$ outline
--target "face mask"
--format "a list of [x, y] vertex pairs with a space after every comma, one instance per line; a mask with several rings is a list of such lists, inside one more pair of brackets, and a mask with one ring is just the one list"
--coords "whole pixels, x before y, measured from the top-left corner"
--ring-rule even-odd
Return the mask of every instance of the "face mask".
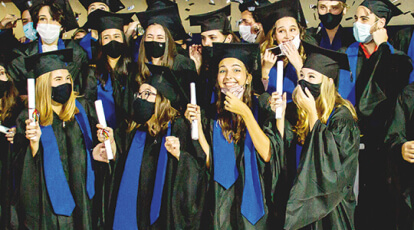
[[43, 42], [49, 45], [56, 41], [59, 37], [61, 31], [61, 27], [60, 25], [48, 24], [38, 24], [36, 29]]
[[298, 81], [298, 85], [300, 85], [304, 93], [308, 96], [306, 93], [305, 88], [308, 88], [315, 100], [319, 97], [320, 93], [320, 90], [321, 84], [314, 84], [308, 82], [308, 81], [301, 79], [303, 80]]
[[30, 39], [32, 41], [37, 39], [37, 32], [34, 28], [33, 26], [33, 22], [31, 22], [27, 23], [27, 24], [23, 26], [23, 30], [26, 38]]
[[133, 110], [134, 114], [133, 118], [136, 123], [141, 124], [141, 125], [146, 123], [152, 116], [154, 114], [155, 108], [155, 103], [151, 102], [148, 101], [140, 98], [136, 98], [133, 103]]
[[226, 94], [228, 92], [232, 93], [232, 94], [240, 99], [241, 99], [245, 90], [245, 87], [242, 85], [237, 85], [237, 86], [230, 88], [221, 88], [221, 92], [224, 94]]
[[124, 49], [123, 48], [123, 43], [117, 42], [119, 41], [112, 40], [112, 41], [108, 43], [102, 47], [102, 52], [107, 55], [111, 57], [112, 58], [118, 58], [122, 54]]
[[355, 38], [357, 42], [363, 43], [367, 43], [373, 40], [372, 35], [370, 32], [371, 28], [375, 25], [376, 21], [373, 25], [365, 24], [359, 22], [355, 22], [353, 26], [353, 33]]
[[297, 50], [298, 49], [299, 49], [301, 41], [300, 38], [300, 34], [296, 35], [292, 41], [291, 41]]
[[9, 86], [9, 81], [4, 81], [0, 80], [0, 98], [4, 96], [4, 93], [8, 90]]
[[239, 33], [242, 39], [247, 42], [250, 43], [254, 43], [256, 40], [256, 34], [252, 34], [251, 31], [251, 26], [247, 26], [241, 25], [239, 27]]
[[52, 87], [52, 100], [61, 104], [65, 104], [69, 99], [71, 95], [72, 91], [72, 85], [69, 83], [65, 83], [67, 84], [63, 84], [56, 87]]
[[339, 25], [342, 20], [343, 16], [343, 15], [341, 12], [339, 15], [335, 15], [331, 13], [326, 13], [328, 14], [320, 15], [319, 13], [319, 18], [321, 21], [324, 27], [330, 30], [335, 28], [335, 27]]
[[148, 58], [152, 57], [154, 58], [158, 58], [164, 55], [165, 49], [165, 42], [158, 42], [153, 41], [149, 42], [144, 42], [144, 43], [146, 54]]

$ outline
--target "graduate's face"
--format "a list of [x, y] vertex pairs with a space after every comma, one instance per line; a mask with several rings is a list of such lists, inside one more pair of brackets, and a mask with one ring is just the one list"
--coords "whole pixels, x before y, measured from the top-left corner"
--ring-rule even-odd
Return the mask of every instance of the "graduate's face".
[[137, 95], [137, 97], [148, 101], [149, 102], [155, 103], [156, 99], [157, 91], [154, 87], [148, 84], [145, 83], [140, 86], [139, 91]]
[[363, 24], [367, 24], [372, 25], [377, 21], [377, 19], [376, 15], [372, 13], [369, 9], [364, 6], [359, 6], [357, 9], [355, 17], [354, 15], [355, 22], [359, 22]]
[[209, 31], [205, 31], [201, 33], [202, 45], [204, 47], [212, 47], [214, 42], [219, 43], [230, 43], [231, 41], [231, 35], [225, 35], [218, 30], [211, 30]]
[[158, 24], [153, 24], [147, 27], [145, 39], [144, 41], [148, 42], [152, 41], [159, 42], [166, 42], [166, 37], [165, 32], [162, 26]]
[[39, 21], [38, 19], [38, 24], [52, 24], [61, 26], [61, 24], [51, 16], [50, 11], [50, 7], [48, 6], [43, 6], [39, 11], [38, 15]]
[[51, 72], [51, 85], [52, 87], [56, 87], [62, 85], [62, 84], [71, 83], [71, 76], [68, 70], [66, 69], [58, 69], [60, 70], [55, 70]]
[[346, 9], [341, 1], [318, 1], [318, 12], [320, 15], [324, 15], [328, 13], [330, 13], [334, 15], [338, 15], [342, 13], [344, 14], [346, 13]]
[[239, 60], [235, 58], [224, 58], [219, 64], [219, 68], [217, 78], [218, 83], [220, 87], [221, 88], [225, 88], [229, 89], [235, 87], [244, 85], [248, 84], [249, 81], [251, 81], [251, 75], [248, 75], [244, 63]]
[[121, 30], [117, 29], [106, 29], [108, 30], [104, 30], [101, 34], [102, 40], [102, 46], [103, 46], [107, 44], [113, 40], [118, 41], [116, 42], [124, 43], [122, 34], [124, 33]]
[[109, 12], [109, 7], [105, 3], [99, 2], [95, 2], [91, 4], [90, 4], [88, 8], [88, 15], [92, 12], [99, 9], [100, 10]]
[[246, 10], [241, 13], [241, 21], [240, 25], [246, 26], [250, 26], [251, 28], [251, 33], [254, 34], [258, 33], [260, 27], [259, 26], [260, 24], [256, 22], [254, 18], [253, 19], [253, 15], [250, 11]]
[[30, 14], [29, 10], [25, 10], [24, 12], [23, 10], [21, 17], [22, 15], [22, 24], [25, 25], [29, 23], [29, 22], [33, 22]]
[[315, 84], [321, 84], [324, 76], [320, 73], [312, 69], [306, 68], [302, 68], [300, 72], [300, 75], [298, 80], [304, 80], [310, 83]]
[[279, 44], [293, 40], [300, 32], [300, 30], [295, 18], [291, 17], [284, 17], [276, 21], [276, 25], [275, 29], [274, 38], [277, 42], [277, 44]]
[[5, 68], [2, 66], [0, 66], [0, 81], [8, 81], [8, 78], [7, 77]]

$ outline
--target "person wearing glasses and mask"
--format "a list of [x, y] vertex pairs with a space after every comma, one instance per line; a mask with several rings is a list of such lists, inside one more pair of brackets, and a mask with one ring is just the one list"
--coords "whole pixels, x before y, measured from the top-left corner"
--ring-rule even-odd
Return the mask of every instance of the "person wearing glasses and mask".
[[336, 51], [343, 47], [347, 48], [350, 45], [355, 42], [352, 32], [346, 30], [340, 25], [343, 17], [347, 14], [348, 7], [345, 0], [332, 1], [324, 0], [318, 0], [316, 8], [317, 12], [319, 16], [320, 23], [317, 28], [310, 28], [306, 31], [313, 37], [314, 37], [319, 46], [323, 48], [330, 49]]
[[[338, 90], [342, 97], [349, 100], [355, 106], [359, 119], [358, 123], [361, 131], [361, 146], [359, 162], [360, 171], [359, 178], [359, 197], [356, 218], [356, 227], [364, 229], [369, 228], [383, 228], [390, 229], [394, 228], [392, 217], [394, 202], [389, 193], [386, 175], [386, 154], [382, 146], [385, 137], [387, 120], [392, 116], [398, 95], [407, 84], [413, 67], [408, 56], [397, 50], [389, 43], [386, 27], [392, 17], [403, 14], [390, 0], [365, 0], [357, 8], [353, 30], [354, 36], [357, 42], [350, 45], [345, 51], [348, 57], [351, 73], [343, 71], [339, 77]], [[382, 219], [381, 223], [377, 222], [377, 218]]]

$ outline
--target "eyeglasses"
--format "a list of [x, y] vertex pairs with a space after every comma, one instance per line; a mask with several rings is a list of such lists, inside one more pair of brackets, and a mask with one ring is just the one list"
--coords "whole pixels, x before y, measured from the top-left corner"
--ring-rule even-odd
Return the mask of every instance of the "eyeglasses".
[[138, 98], [145, 99], [145, 100], [149, 98], [152, 95], [156, 96], [157, 94], [148, 90], [146, 90], [141, 92], [137, 92], [134, 94], [134, 98]]

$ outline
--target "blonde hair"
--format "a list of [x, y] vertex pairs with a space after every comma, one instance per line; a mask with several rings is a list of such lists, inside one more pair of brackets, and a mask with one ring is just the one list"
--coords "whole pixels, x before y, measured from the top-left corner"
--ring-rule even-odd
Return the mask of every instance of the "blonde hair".
[[[52, 80], [51, 75], [51, 71], [38, 77], [36, 81], [36, 87], [35, 91], [36, 95], [36, 108], [40, 115], [40, 120], [39, 124], [43, 126], [51, 125], [53, 122], [52, 96], [52, 86], [51, 84]], [[70, 97], [68, 101], [64, 104], [60, 113], [59, 118], [63, 121], [68, 121], [73, 120], [75, 114], [76, 114], [80, 111], [76, 107], [75, 101], [77, 97], [78, 93], [73, 90], [73, 81], [70, 77], [72, 86], [72, 92]]]
[[[355, 121], [357, 120], [357, 115], [355, 110], [353, 106], [349, 101], [342, 98], [336, 89], [335, 84], [330, 84], [329, 78], [323, 75], [322, 80], [320, 92], [320, 96], [315, 101], [319, 120], [326, 125], [330, 115], [335, 107], [339, 107], [344, 106], [350, 111]], [[297, 91], [303, 89], [298, 85], [293, 92], [292, 98], [294, 102], [298, 107], [297, 111], [298, 113], [298, 120], [294, 130], [298, 137], [298, 141], [303, 144], [307, 135], [310, 131], [308, 118], [308, 114], [302, 109], [298, 103], [297, 96]]]

